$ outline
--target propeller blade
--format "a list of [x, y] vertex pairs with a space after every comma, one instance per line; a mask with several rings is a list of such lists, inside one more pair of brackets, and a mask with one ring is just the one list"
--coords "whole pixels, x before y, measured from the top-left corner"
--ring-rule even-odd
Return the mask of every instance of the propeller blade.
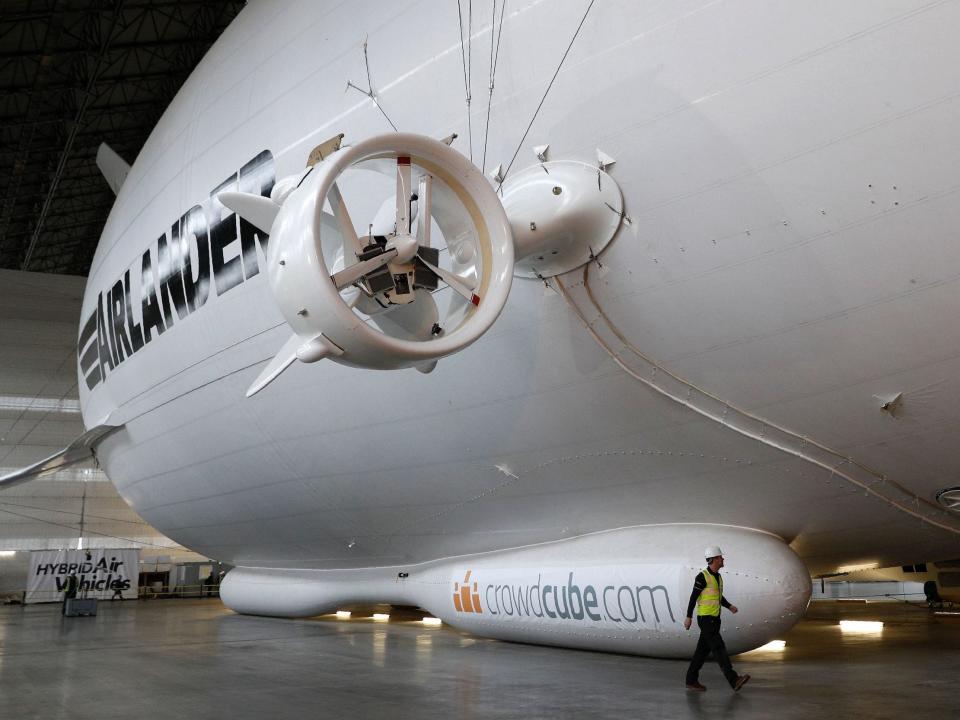
[[233, 211], [265, 233], [269, 234], [273, 223], [280, 209], [279, 205], [269, 198], [249, 193], [226, 191], [218, 194], [217, 198], [225, 206]]
[[480, 297], [473, 293], [473, 289], [468, 280], [462, 277], [441, 268], [427, 261], [420, 255], [416, 256], [433, 272], [439, 277], [456, 292], [474, 305], [479, 305]]
[[425, 174], [420, 177], [418, 193], [418, 212], [417, 235], [418, 245], [424, 247], [430, 247], [431, 217], [432, 187], [432, 176]]
[[382, 267], [390, 262], [397, 254], [397, 249], [390, 249], [370, 259], [359, 262], [347, 267], [331, 276], [331, 278], [338, 290], [353, 284], [369, 273]]
[[359, 256], [362, 251], [362, 247], [341, 193], [337, 184], [334, 182], [328, 194], [328, 198], [331, 204], [334, 216], [338, 224], [343, 243], [343, 249], [344, 259]]
[[397, 178], [395, 214], [397, 235], [405, 235], [410, 233], [410, 210], [412, 185], [411, 184], [411, 168], [409, 156], [397, 156]]

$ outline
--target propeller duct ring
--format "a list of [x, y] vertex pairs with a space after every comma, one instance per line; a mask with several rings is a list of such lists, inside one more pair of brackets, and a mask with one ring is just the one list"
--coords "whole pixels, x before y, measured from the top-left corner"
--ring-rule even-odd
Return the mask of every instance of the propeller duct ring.
[[[298, 339], [311, 348], [298, 354], [298, 359], [328, 357], [340, 363], [364, 368], [391, 369], [420, 366], [464, 349], [479, 338], [495, 322], [507, 301], [514, 269], [513, 240], [510, 225], [499, 198], [482, 173], [458, 152], [436, 140], [415, 134], [395, 133], [373, 137], [335, 152], [320, 164], [286, 197], [271, 228], [267, 272], [272, 294]], [[343, 202], [336, 180], [351, 167], [366, 161], [397, 157], [399, 166], [408, 160], [450, 189], [465, 209], [476, 232], [479, 274], [471, 306], [460, 323], [439, 335], [430, 334], [427, 339], [406, 339], [387, 334], [365, 322], [344, 300], [324, 259], [323, 242], [331, 227], [330, 214], [324, 211], [325, 201]], [[457, 277], [439, 268], [432, 268], [453, 288]], [[348, 217], [340, 226], [345, 236], [355, 232]], [[361, 261], [347, 262], [346, 272]], [[300, 347], [294, 340], [288, 345]]]

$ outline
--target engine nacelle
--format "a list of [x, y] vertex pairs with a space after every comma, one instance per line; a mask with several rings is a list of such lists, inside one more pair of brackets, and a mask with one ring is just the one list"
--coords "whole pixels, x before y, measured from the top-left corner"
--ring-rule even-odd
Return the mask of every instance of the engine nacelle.
[[[416, 368], [429, 372], [437, 360], [461, 350], [475, 341], [494, 323], [508, 298], [514, 267], [514, 248], [510, 225], [499, 199], [483, 174], [458, 152], [431, 138], [403, 133], [377, 136], [335, 151], [301, 177], [279, 182], [271, 199], [224, 192], [220, 200], [259, 226], [268, 226], [271, 238], [267, 258], [267, 274], [271, 291], [294, 335], [251, 387], [248, 396], [260, 390], [295, 360], [312, 362], [325, 357], [350, 366], [378, 369]], [[373, 233], [374, 221], [383, 229], [383, 215], [357, 218], [368, 233], [358, 233], [347, 207], [348, 192], [371, 194], [371, 182], [348, 182], [364, 170], [396, 176], [393, 230], [382, 235]], [[440, 311], [435, 294], [446, 304]], [[449, 289], [449, 299], [438, 295]], [[442, 239], [443, 247], [430, 244]]]

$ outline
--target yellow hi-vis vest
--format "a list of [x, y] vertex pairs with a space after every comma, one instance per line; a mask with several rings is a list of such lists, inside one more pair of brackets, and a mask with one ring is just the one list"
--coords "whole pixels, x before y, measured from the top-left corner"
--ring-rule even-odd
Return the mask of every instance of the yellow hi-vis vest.
[[719, 617], [721, 608], [721, 599], [723, 592], [723, 583], [722, 578], [717, 578], [705, 568], [702, 572], [706, 582], [706, 586], [701, 592], [697, 601], [697, 616], [714, 616]]

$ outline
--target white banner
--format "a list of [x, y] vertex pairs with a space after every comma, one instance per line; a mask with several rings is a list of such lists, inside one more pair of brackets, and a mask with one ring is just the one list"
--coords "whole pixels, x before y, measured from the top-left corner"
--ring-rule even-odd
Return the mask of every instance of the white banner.
[[26, 603], [56, 602], [62, 600], [70, 575], [76, 575], [79, 585], [77, 596], [107, 600], [113, 598], [136, 599], [139, 569], [139, 550], [127, 548], [121, 549], [101, 549], [35, 551], [31, 553], [27, 582]]

